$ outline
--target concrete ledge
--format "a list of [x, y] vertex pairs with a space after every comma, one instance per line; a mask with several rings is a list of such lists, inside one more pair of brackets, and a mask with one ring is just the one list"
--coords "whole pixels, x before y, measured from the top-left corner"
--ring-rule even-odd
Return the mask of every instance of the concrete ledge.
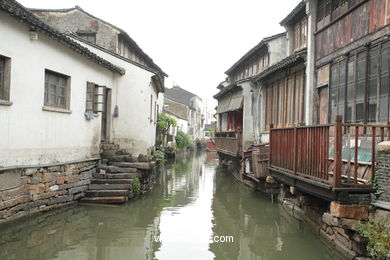
[[378, 152], [390, 152], [390, 141], [384, 141], [386, 142], [382, 142], [378, 144]]

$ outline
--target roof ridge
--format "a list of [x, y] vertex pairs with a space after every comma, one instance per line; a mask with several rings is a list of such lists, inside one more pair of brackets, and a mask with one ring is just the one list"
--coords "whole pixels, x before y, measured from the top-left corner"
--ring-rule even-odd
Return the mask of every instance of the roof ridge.
[[286, 32], [282, 32], [282, 33], [275, 34], [267, 37], [265, 37], [258, 43], [248, 51], [225, 72], [225, 74], [229, 74], [231, 72], [247, 59], [255, 52], [261, 49], [267, 43], [272, 40], [280, 37], [286, 35]]

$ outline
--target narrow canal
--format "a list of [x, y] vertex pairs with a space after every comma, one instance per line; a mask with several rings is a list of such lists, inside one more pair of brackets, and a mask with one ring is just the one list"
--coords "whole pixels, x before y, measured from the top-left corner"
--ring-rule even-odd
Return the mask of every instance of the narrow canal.
[[315, 235], [310, 231], [309, 227], [290, 216], [277, 204], [273, 204], [261, 194], [253, 192], [235, 181], [231, 175], [219, 168], [214, 154], [200, 153], [177, 159], [176, 164], [166, 166], [156, 176], [156, 183], [152, 192], [139, 199], [120, 206], [101, 206], [81, 205], [51, 212], [0, 228], [0, 259], [160, 259], [194, 259], [198, 260], [217, 259], [337, 259]]

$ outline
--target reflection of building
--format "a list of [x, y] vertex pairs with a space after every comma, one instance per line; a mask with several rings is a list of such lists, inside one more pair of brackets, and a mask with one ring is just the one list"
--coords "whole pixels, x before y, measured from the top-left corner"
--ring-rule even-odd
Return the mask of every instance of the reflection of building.
[[[201, 98], [194, 94], [183, 89], [178, 86], [174, 86], [174, 87], [170, 89], [166, 88], [164, 96], [164, 109], [170, 114], [176, 117], [181, 119], [178, 125], [178, 129], [183, 129], [181, 130], [190, 136], [195, 140], [198, 139], [203, 139], [204, 120], [203, 107], [203, 103]], [[184, 125], [187, 120], [187, 126]]]
[[286, 212], [277, 204], [273, 204], [266, 198], [258, 196], [236, 182], [231, 176], [226, 177], [225, 172], [221, 170], [216, 173], [214, 180], [214, 197], [212, 205], [213, 217], [213, 236], [222, 236], [226, 235], [234, 237], [234, 243], [210, 243], [210, 249], [215, 255], [216, 259], [237, 259], [241, 260], [252, 259], [256, 260], [267, 259], [315, 259], [320, 254], [326, 255], [325, 249], [321, 243], [310, 230], [310, 228], [297, 220]]

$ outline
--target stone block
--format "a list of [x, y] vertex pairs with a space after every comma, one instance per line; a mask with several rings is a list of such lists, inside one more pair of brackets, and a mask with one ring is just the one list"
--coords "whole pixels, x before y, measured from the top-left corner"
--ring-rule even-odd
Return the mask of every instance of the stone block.
[[22, 175], [25, 176], [30, 176], [34, 175], [37, 171], [37, 169], [35, 168], [28, 168], [27, 170], [26, 168]]
[[19, 204], [25, 203], [29, 201], [30, 201], [30, 196], [26, 195], [9, 200], [5, 201], [4, 201], [0, 203], [0, 210], [7, 208], [9, 208]]
[[57, 185], [52, 185], [54, 186], [50, 186], [49, 189], [51, 191], [58, 191], [59, 190], [59, 186]]
[[354, 259], [357, 255], [357, 253], [345, 246], [344, 245], [343, 243], [336, 239], [334, 241], [335, 248], [343, 255], [348, 259]]
[[33, 200], [33, 201], [42, 200], [58, 196], [64, 195], [67, 192], [63, 190], [62, 191], [50, 192], [43, 193], [39, 194], [35, 194], [32, 196]]
[[19, 187], [7, 190], [0, 192], [0, 201], [3, 201], [11, 199], [17, 197], [29, 194], [27, 189], [25, 185]]
[[28, 190], [29, 190], [31, 195], [38, 194], [45, 192], [46, 188], [45, 184], [41, 183], [40, 184], [30, 185], [28, 185]]
[[331, 215], [330, 213], [326, 212], [325, 212], [322, 217], [322, 221], [328, 225], [331, 226], [338, 226], [340, 223], [339, 219]]
[[77, 187], [69, 189], [69, 194], [74, 194], [86, 191], [88, 188], [87, 186], [81, 186]]
[[352, 250], [356, 252], [360, 255], [367, 256], [369, 256], [369, 254], [367, 250], [367, 246], [366, 242], [361, 242], [351, 241], [352, 249]]
[[335, 217], [342, 218], [348, 218], [352, 219], [363, 220], [368, 218], [368, 205], [355, 205], [357, 204], [350, 205], [340, 204], [334, 201], [332, 201], [330, 207], [330, 214]]
[[378, 146], [377, 151], [380, 152], [389, 152], [390, 154], [390, 141], [384, 141], [386, 142], [382, 142], [378, 144]]
[[79, 177], [78, 175], [67, 175], [69, 176], [65, 176], [65, 183], [73, 183], [77, 181], [78, 181]]
[[320, 233], [320, 238], [326, 242], [327, 244], [332, 245], [334, 244], [334, 235], [330, 235], [325, 232], [325, 231], [321, 229], [319, 233]]
[[345, 229], [353, 230], [356, 231], [358, 227], [358, 225], [362, 222], [359, 220], [354, 219], [350, 219], [342, 218], [344, 219], [340, 219], [340, 226], [344, 228]]
[[380, 209], [376, 209], [375, 214], [374, 212], [373, 218], [381, 224], [386, 224], [390, 222], [390, 211]]
[[65, 183], [65, 176], [60, 176], [56, 178], [56, 183], [57, 185], [61, 185]]
[[73, 200], [78, 200], [85, 197], [85, 193], [83, 192], [79, 193], [78, 193], [73, 196]]
[[69, 195], [65, 196], [61, 196], [53, 198], [50, 199], [49, 204], [50, 205], [58, 204], [68, 202], [73, 200], [73, 195]]
[[350, 239], [346, 237], [342, 234], [336, 231], [334, 234], [335, 234], [335, 242], [336, 240], [343, 244], [346, 248], [351, 249], [352, 247], [351, 241]]

